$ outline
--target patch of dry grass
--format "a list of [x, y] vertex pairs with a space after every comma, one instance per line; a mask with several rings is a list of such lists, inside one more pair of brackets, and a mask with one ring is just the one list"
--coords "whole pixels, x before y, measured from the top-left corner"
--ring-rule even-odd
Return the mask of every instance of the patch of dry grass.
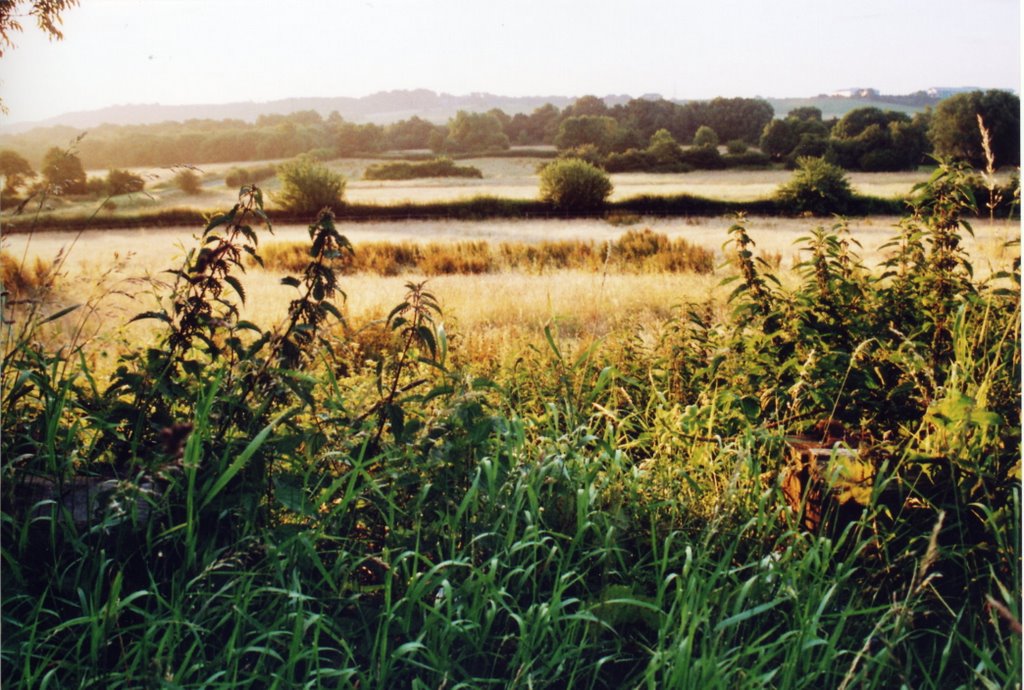
[[[526, 344], [542, 345], [542, 325], [554, 322], [563, 337], [584, 340], [600, 337], [628, 322], [636, 329], [655, 328], [669, 316], [677, 304], [723, 300], [725, 293], [715, 287], [731, 270], [719, 268], [707, 276], [690, 273], [628, 274], [588, 270], [550, 271], [542, 274], [504, 267], [490, 274], [431, 277], [431, 287], [441, 301], [452, 333], [462, 341], [462, 357], [496, 364], [515, 357]], [[4, 248], [31, 267], [65, 253], [58, 290], [67, 302], [102, 302], [102, 308], [91, 313], [86, 334], [114, 343], [117, 338], [144, 339], [153, 327], [145, 322], [120, 331], [116, 328], [134, 314], [152, 308], [165, 270], [179, 265], [186, 249], [194, 245], [195, 228], [143, 230], [87, 231], [76, 237], [65, 233], [42, 233], [4, 237]], [[339, 230], [357, 246], [365, 242], [448, 243], [457, 242], [524, 245], [582, 240], [599, 244], [621, 237], [627, 230], [645, 228], [716, 252], [715, 266], [722, 263], [721, 251], [732, 218], [671, 219], [628, 218], [625, 225], [596, 220], [443, 222], [433, 221], [339, 224]], [[349, 296], [344, 309], [356, 329], [384, 316], [402, 298], [406, 281], [426, 279], [422, 271], [389, 277], [363, 274], [344, 276], [342, 286]], [[821, 222], [812, 219], [750, 218], [746, 226], [757, 244], [754, 251], [776, 261], [784, 273], [796, 261], [795, 241]], [[1021, 235], [1019, 223], [975, 221], [975, 238], [964, 237], [979, 277], [1006, 268], [1020, 249], [1003, 245]], [[282, 319], [295, 289], [279, 285], [283, 272], [252, 270], [242, 280], [249, 297], [243, 316], [267, 327]], [[863, 245], [859, 252], [869, 266], [881, 261], [879, 246], [892, 237], [896, 218], [852, 219], [851, 233]], [[305, 226], [280, 226], [271, 237], [263, 234], [262, 243], [309, 241]]]

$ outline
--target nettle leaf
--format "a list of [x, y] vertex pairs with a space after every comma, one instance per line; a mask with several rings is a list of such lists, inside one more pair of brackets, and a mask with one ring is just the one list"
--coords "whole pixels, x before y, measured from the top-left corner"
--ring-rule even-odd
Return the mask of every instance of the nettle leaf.
[[131, 319], [130, 319], [129, 323], [147, 319], [154, 319], [162, 321], [169, 324], [172, 320], [167, 313], [160, 311], [148, 311], [138, 314]]
[[320, 304], [322, 310], [332, 315], [340, 321], [345, 321], [340, 311], [330, 302], [325, 301]]
[[301, 284], [300, 280], [292, 276], [287, 276], [280, 279], [280, 284], [293, 287], [298, 288]]
[[[245, 292], [239, 280], [234, 276], [230, 275], [226, 275], [223, 280], [232, 287], [238, 295], [242, 303], [245, 304], [246, 298]], [[231, 310], [235, 311], [233, 306]]]
[[432, 357], [436, 357], [437, 349], [435, 338], [433, 333], [429, 327], [421, 324], [416, 330], [417, 337], [429, 350]]

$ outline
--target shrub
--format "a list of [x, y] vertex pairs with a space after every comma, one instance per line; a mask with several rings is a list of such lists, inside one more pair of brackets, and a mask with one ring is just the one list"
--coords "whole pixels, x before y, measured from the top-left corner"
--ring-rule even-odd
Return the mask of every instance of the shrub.
[[697, 130], [694, 136], [693, 145], [697, 147], [717, 147], [719, 143], [719, 138], [714, 129], [706, 125], [702, 125]]
[[593, 144], [588, 143], [560, 151], [556, 157], [566, 159], [578, 159], [600, 168], [605, 168], [605, 158], [598, 147]]
[[652, 158], [646, 151], [642, 151], [635, 149], [630, 149], [621, 153], [612, 153], [608, 155], [604, 162], [604, 168], [609, 172], [625, 172], [642, 171], [651, 169], [654, 163]]
[[681, 155], [681, 159], [683, 163], [695, 169], [723, 169], [725, 166], [725, 162], [716, 147], [696, 146], [684, 150]]
[[541, 171], [540, 192], [541, 199], [549, 202], [561, 209], [569, 211], [586, 211], [600, 209], [611, 194], [613, 189], [611, 181], [606, 173], [593, 165], [578, 159], [560, 159], [549, 164]]
[[404, 180], [420, 178], [456, 177], [465, 178], [482, 178], [483, 174], [478, 168], [471, 166], [457, 166], [450, 158], [442, 157], [431, 160], [417, 163], [401, 162], [375, 164], [368, 166], [363, 175], [364, 179], [371, 180]]
[[256, 184], [275, 175], [277, 171], [277, 167], [272, 164], [250, 168], [244, 168], [238, 167], [232, 168], [225, 177], [225, 185], [234, 189], [244, 186]]
[[853, 199], [853, 191], [843, 170], [821, 158], [802, 157], [797, 160], [798, 167], [790, 181], [780, 187], [775, 197], [785, 209], [797, 213], [809, 212], [818, 215], [825, 215], [845, 212]]
[[125, 170], [117, 169], [110, 169], [106, 182], [106, 192], [111, 195], [115, 195], [128, 194], [140, 192], [144, 189], [145, 183], [142, 177], [134, 173]]
[[181, 191], [188, 195], [197, 195], [202, 191], [201, 179], [199, 175], [194, 171], [190, 169], [185, 169], [178, 172], [175, 176], [173, 181], [175, 186]]
[[771, 166], [771, 160], [769, 156], [762, 152], [749, 150], [742, 153], [732, 154], [727, 154], [722, 156], [722, 160], [726, 167], [733, 168], [761, 168]]
[[747, 152], [749, 147], [748, 143], [741, 139], [732, 139], [726, 143], [726, 149], [728, 154], [735, 155], [743, 154]]
[[322, 208], [342, 206], [345, 183], [345, 178], [307, 156], [301, 157], [281, 165], [277, 173], [282, 185], [278, 198], [280, 205], [291, 211], [299, 213], [315, 213]]

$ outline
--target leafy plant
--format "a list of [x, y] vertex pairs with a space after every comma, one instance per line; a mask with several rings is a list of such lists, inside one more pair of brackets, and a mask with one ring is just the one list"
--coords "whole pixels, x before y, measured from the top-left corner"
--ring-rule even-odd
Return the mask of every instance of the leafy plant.
[[550, 202], [557, 208], [571, 212], [582, 212], [600, 209], [612, 192], [612, 185], [606, 173], [590, 164], [578, 159], [560, 159], [550, 163], [543, 168], [540, 175], [540, 196], [542, 200]]
[[278, 202], [285, 208], [293, 212], [311, 214], [319, 212], [323, 208], [338, 208], [342, 207], [345, 182], [343, 177], [308, 156], [301, 156], [295, 160], [279, 165], [277, 175], [281, 182], [281, 189], [277, 195]]
[[802, 157], [797, 159], [797, 168], [791, 180], [779, 188], [776, 194], [777, 201], [787, 210], [794, 213], [811, 213], [817, 215], [840, 214], [845, 213], [853, 198], [853, 193], [845, 174], [841, 169], [822, 158]]

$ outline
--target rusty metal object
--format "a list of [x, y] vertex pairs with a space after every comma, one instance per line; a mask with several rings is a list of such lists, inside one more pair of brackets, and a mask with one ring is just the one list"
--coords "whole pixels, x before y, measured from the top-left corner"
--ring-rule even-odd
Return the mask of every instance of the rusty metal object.
[[857, 519], [870, 501], [874, 482], [874, 465], [861, 455], [859, 448], [860, 439], [849, 434], [837, 422], [820, 423], [814, 434], [786, 437], [789, 456], [782, 472], [782, 490], [788, 504], [801, 518], [801, 524], [808, 531], [819, 532], [826, 521], [834, 528], [840, 530]]

